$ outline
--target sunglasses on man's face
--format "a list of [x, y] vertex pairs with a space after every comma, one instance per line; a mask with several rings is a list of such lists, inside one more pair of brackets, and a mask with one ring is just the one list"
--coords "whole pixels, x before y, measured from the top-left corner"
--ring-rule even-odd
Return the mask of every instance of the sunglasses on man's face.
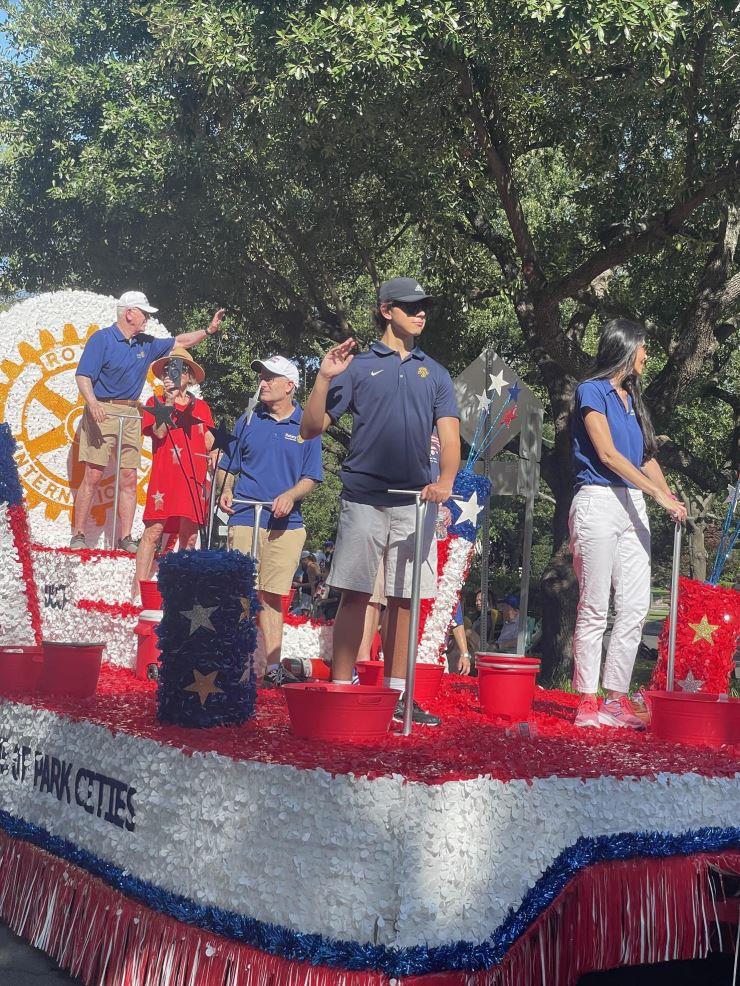
[[430, 304], [428, 300], [418, 300], [420, 301], [408, 302], [393, 301], [392, 306], [395, 307], [400, 308], [405, 314], [410, 316], [415, 315], [423, 311], [428, 311]]

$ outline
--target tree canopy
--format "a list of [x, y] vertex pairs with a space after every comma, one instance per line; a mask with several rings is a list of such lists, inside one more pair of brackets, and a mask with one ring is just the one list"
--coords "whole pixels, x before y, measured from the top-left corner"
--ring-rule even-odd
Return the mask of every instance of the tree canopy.
[[5, 26], [11, 46], [2, 59], [0, 247], [4, 291], [74, 285], [111, 290], [136, 285], [160, 299], [170, 319], [189, 318], [206, 304], [225, 303], [233, 316], [232, 340], [218, 358], [219, 396], [236, 406], [252, 350], [279, 347], [308, 361], [329, 340], [353, 332], [368, 340], [374, 288], [386, 275], [414, 272], [442, 299], [424, 346], [457, 373], [488, 344], [513, 363], [546, 402], [550, 430], [541, 472], [554, 500], [553, 557], [543, 579], [550, 665], [567, 656], [574, 587], [565, 545], [571, 479], [567, 420], [571, 388], [590, 360], [598, 322], [620, 313], [646, 322], [652, 367], [646, 396], [664, 440], [659, 456], [694, 496], [724, 490], [740, 454], [737, 339], [740, 154], [738, 27], [731, 0], [387, 0], [331, 6], [306, 0], [269, 3], [162, 0], [16, 0]]

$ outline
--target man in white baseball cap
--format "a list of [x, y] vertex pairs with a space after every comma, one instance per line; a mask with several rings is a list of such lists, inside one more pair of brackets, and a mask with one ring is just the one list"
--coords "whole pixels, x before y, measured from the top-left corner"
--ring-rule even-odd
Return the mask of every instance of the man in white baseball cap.
[[87, 341], [77, 368], [76, 381], [85, 406], [78, 430], [79, 458], [84, 465], [84, 474], [75, 498], [71, 547], [77, 549], [88, 548], [85, 531], [96, 491], [117, 444], [119, 416], [123, 419], [119, 488], [119, 519], [117, 548], [132, 553], [136, 551], [137, 545], [130, 535], [136, 506], [137, 471], [139, 466], [142, 442], [139, 400], [151, 362], [169, 354], [175, 344], [188, 349], [219, 330], [226, 309], [218, 309], [208, 328], [180, 334], [175, 337], [156, 338], [144, 332], [148, 318], [159, 310], [152, 306], [143, 291], [125, 291], [116, 302], [116, 322], [94, 332]]
[[[229, 452], [221, 456], [216, 487], [223, 490], [219, 504], [229, 516], [229, 546], [245, 553], [251, 553], [254, 508], [233, 501], [256, 500], [272, 504], [261, 513], [259, 541], [260, 547], [259, 590], [263, 607], [259, 619], [267, 654], [266, 684], [281, 684], [285, 674], [279, 665], [283, 626], [282, 597], [288, 595], [306, 538], [300, 506], [301, 502], [323, 479], [320, 438], [305, 441], [300, 435], [301, 409], [294, 399], [299, 382], [298, 367], [284, 357], [276, 355], [250, 364], [259, 376], [258, 402], [252, 414], [248, 412], [240, 418], [234, 429], [236, 438]], [[265, 669], [259, 667], [255, 669], [259, 681]]]

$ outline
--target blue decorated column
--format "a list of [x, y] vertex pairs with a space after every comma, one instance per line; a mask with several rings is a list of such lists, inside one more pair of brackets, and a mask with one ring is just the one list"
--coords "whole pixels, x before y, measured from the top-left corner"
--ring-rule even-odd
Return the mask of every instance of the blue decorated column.
[[161, 649], [161, 663], [157, 693], [157, 712], [160, 721], [185, 727], [204, 728], [242, 723], [253, 714], [256, 700], [256, 683], [253, 664], [257, 633], [254, 616], [260, 607], [254, 587], [255, 572], [252, 558], [241, 553], [217, 550], [193, 550], [168, 554], [160, 561], [158, 581], [163, 600], [163, 618], [157, 630]]

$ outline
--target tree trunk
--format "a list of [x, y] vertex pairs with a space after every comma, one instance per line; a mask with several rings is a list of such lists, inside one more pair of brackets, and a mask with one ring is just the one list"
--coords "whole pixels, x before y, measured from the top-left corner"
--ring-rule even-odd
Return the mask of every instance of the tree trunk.
[[578, 595], [578, 588], [569, 547], [568, 518], [573, 492], [572, 455], [568, 424], [569, 410], [569, 382], [561, 377], [560, 381], [550, 381], [551, 406], [556, 426], [555, 446], [542, 458], [542, 475], [552, 491], [555, 501], [552, 532], [553, 536], [553, 552], [541, 579], [542, 601], [542, 677], [544, 683], [551, 684], [572, 674], [573, 662], [573, 636]]
[[688, 535], [689, 578], [702, 582], [707, 580], [707, 564], [708, 558], [705, 540], [705, 520], [691, 525]]

